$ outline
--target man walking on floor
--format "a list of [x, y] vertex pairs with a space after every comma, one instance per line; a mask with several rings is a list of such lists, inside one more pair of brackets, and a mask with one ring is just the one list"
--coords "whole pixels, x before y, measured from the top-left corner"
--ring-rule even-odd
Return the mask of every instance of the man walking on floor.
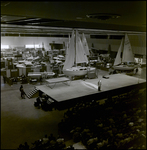
[[21, 84], [20, 90], [21, 94], [21, 98], [24, 99], [25, 99], [25, 96], [26, 94], [23, 89], [23, 86]]

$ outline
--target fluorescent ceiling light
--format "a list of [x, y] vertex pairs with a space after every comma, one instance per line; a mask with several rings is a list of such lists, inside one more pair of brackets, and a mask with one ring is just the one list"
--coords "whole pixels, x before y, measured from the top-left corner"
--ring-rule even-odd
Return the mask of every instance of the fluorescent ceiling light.
[[25, 45], [25, 48], [41, 48], [42, 46], [38, 44], [34, 44], [36, 45]]
[[25, 45], [25, 48], [35, 48], [35, 45]]
[[1, 48], [4, 49], [9, 49], [9, 45], [1, 45]]

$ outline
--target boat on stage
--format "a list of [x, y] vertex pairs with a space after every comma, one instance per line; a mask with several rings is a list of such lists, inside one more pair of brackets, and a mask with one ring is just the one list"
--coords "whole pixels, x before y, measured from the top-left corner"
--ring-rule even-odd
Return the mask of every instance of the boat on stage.
[[[135, 69], [136, 68], [138, 68], [138, 64], [136, 63], [134, 59], [134, 55], [132, 51], [131, 45], [127, 34], [125, 34], [125, 41], [123, 38], [122, 40], [117, 54], [113, 67], [115, 70], [126, 71], [131, 71]], [[121, 57], [121, 52], [123, 53], [122, 58]]]
[[86, 49], [83, 43], [80, 38], [79, 34], [77, 30], [75, 31], [73, 30], [69, 45], [69, 47], [67, 49], [65, 61], [63, 69], [63, 73], [68, 76], [83, 76], [87, 74], [88, 72], [93, 71], [96, 69], [92, 67], [83, 66], [79, 66], [79, 65], [84, 64], [88, 65], [88, 61], [87, 54], [85, 49]]

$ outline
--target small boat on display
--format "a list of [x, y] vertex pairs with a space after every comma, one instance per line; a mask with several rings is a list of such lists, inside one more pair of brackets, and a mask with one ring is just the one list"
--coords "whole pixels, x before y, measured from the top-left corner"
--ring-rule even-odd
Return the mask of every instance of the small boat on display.
[[[122, 39], [117, 55], [116, 58], [114, 62], [113, 68], [116, 70], [125, 71], [130, 71], [136, 69], [134, 68], [138, 68], [138, 66], [135, 62], [134, 58], [134, 54], [133, 54], [130, 42], [128, 37], [126, 33], [125, 35], [125, 39], [126, 40]], [[123, 52], [122, 58], [121, 59], [121, 54], [122, 50]]]
[[25, 68], [27, 67], [23, 64], [17, 64], [16, 67], [19, 68]]
[[35, 63], [33, 65], [32, 61], [31, 61], [21, 60], [23, 61], [19, 61], [19, 63], [15, 63], [16, 67], [19, 68], [26, 68], [26, 67], [34, 69], [32, 68], [39, 68], [43, 67], [39, 64]]
[[33, 66], [32, 62], [30, 61], [26, 61], [23, 63], [27, 66]]
[[35, 68], [41, 69], [42, 67], [42, 65], [34, 65], [30, 67], [33, 69], [37, 69]]
[[76, 35], [74, 32], [74, 30], [73, 30], [69, 45], [69, 47], [67, 49], [65, 61], [63, 69], [63, 73], [68, 76], [82, 76], [87, 74], [89, 70], [90, 71], [94, 71], [95, 69], [96, 68], [87, 67], [83, 67], [78, 65], [84, 63], [88, 64], [88, 60], [87, 55], [84, 49], [84, 46], [80, 38], [78, 31], [76, 29]]
[[31, 61], [27, 61], [23, 60], [21, 61], [20, 61], [17, 63], [15, 63], [16, 67], [19, 68], [24, 68], [33, 66], [32, 62]]
[[32, 56], [25, 59], [29, 60], [27, 61], [33, 61], [33, 57]]

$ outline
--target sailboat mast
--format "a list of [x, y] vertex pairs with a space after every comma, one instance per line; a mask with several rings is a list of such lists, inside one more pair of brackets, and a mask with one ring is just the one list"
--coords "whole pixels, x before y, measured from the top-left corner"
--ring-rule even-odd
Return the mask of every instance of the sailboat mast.
[[122, 50], [122, 54], [121, 57], [122, 55], [121, 60], [121, 64], [122, 62], [123, 54], [124, 50], [125, 38], [123, 36], [122, 40], [123, 38]]

